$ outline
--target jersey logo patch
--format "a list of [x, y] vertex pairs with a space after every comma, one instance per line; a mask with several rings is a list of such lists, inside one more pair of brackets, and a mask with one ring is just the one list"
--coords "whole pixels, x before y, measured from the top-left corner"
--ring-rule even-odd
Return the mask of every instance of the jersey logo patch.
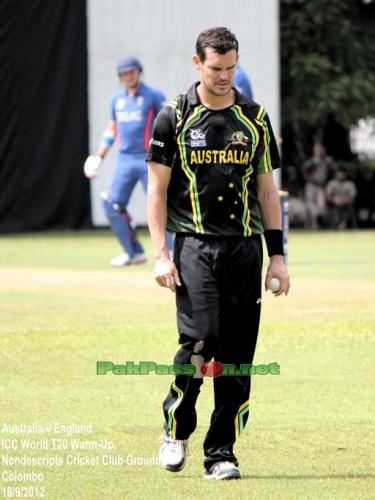
[[229, 142], [233, 145], [241, 145], [245, 146], [249, 143], [249, 139], [247, 136], [246, 137], [242, 131], [237, 131], [239, 132], [233, 132], [230, 138], [229, 137]]
[[117, 98], [116, 105], [116, 110], [123, 109], [125, 106], [125, 102], [126, 102], [124, 98], [119, 98], [118, 100]]
[[190, 129], [191, 143], [191, 147], [203, 147], [207, 145], [206, 140], [205, 133], [200, 130], [202, 129]]

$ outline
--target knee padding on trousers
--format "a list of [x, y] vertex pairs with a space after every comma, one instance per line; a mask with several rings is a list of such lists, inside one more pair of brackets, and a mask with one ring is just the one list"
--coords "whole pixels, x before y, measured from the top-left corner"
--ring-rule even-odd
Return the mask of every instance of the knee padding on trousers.
[[101, 194], [104, 210], [109, 220], [120, 216], [128, 223], [130, 223], [132, 219], [131, 218], [126, 209], [126, 208], [116, 203], [113, 204], [110, 199], [106, 192], [104, 192]]
[[205, 362], [209, 360], [213, 357], [213, 346], [209, 339], [204, 340], [200, 340], [194, 339], [184, 334], [181, 339], [183, 342], [180, 348], [177, 352], [174, 360], [175, 364], [187, 364], [191, 362], [191, 355], [202, 356]]

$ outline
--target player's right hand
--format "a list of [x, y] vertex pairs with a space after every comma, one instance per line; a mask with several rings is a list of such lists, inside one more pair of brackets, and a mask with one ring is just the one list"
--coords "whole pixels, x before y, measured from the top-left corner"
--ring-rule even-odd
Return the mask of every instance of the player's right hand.
[[102, 159], [100, 156], [96, 155], [90, 155], [87, 159], [84, 164], [84, 172], [86, 177], [90, 179], [92, 178], [96, 178], [97, 177], [99, 173], [99, 169]]
[[160, 258], [156, 260], [154, 273], [155, 279], [160, 286], [168, 288], [173, 292], [177, 291], [176, 290], [176, 285], [181, 287], [181, 283], [176, 266], [175, 266], [174, 262], [169, 259]]

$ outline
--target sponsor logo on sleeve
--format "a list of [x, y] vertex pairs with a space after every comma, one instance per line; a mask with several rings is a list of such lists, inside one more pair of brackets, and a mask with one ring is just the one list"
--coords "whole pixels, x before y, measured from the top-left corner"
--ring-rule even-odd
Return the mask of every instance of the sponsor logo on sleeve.
[[162, 148], [163, 148], [165, 144], [162, 142], [152, 138], [150, 141], [150, 145], [154, 145], [159, 147]]

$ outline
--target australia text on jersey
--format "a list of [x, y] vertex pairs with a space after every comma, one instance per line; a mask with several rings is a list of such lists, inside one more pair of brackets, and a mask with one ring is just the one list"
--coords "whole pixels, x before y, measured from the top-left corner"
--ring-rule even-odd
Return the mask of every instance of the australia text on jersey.
[[249, 162], [249, 158], [250, 156], [248, 151], [238, 150], [233, 150], [229, 149], [227, 150], [193, 150], [190, 155], [190, 164], [204, 164], [202, 163], [211, 164], [240, 164], [247, 165]]

